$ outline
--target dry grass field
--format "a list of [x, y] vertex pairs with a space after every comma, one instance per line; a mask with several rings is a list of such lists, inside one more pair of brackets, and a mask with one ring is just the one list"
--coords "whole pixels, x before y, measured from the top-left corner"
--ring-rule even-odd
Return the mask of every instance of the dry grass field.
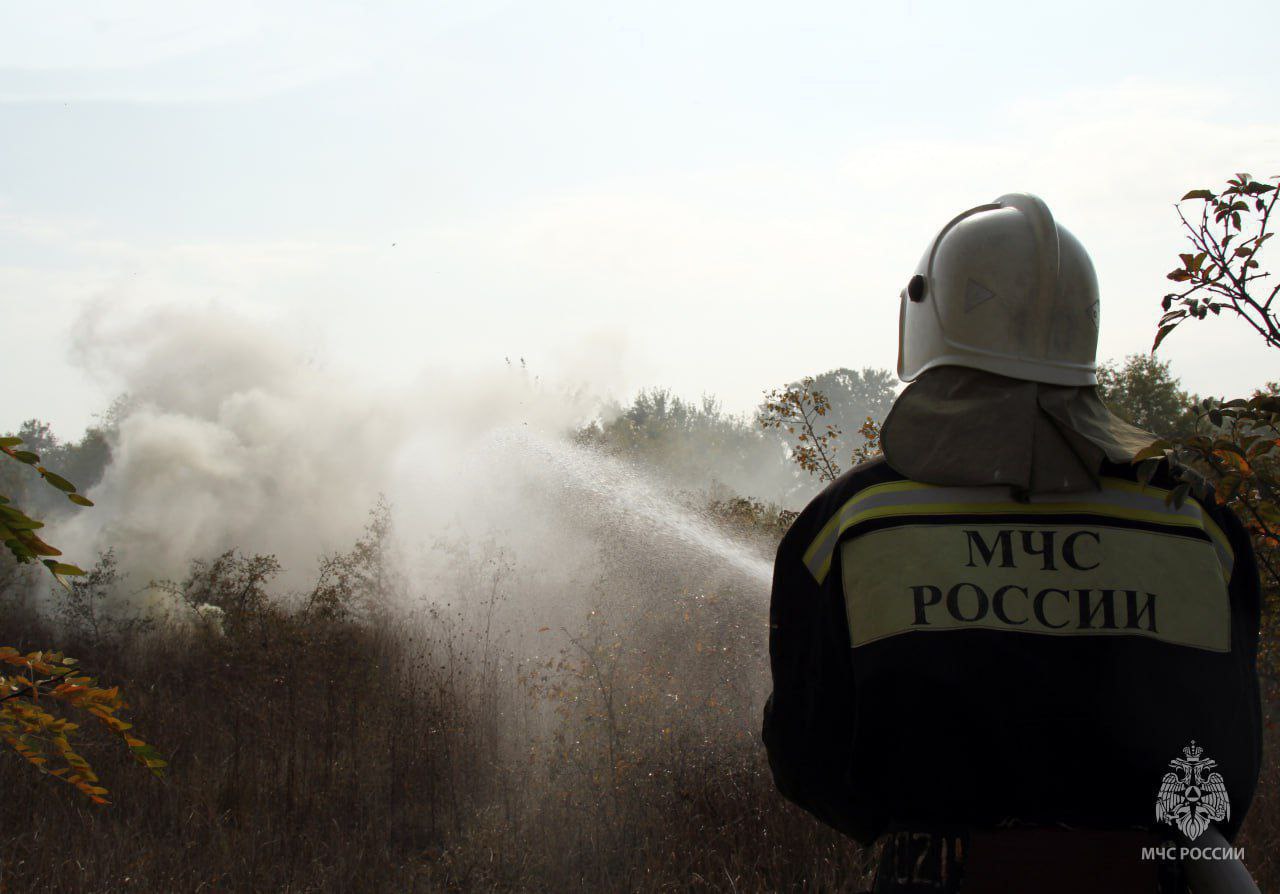
[[[3, 890], [87, 892], [266, 891], [866, 891], [875, 855], [821, 826], [775, 794], [758, 737], [759, 713], [767, 687], [764, 605], [727, 585], [687, 579], [661, 569], [607, 568], [592, 585], [601, 596], [572, 603], [560, 628], [539, 627], [520, 610], [520, 577], [491, 555], [476, 557], [452, 577], [453, 592], [433, 592], [410, 611], [357, 605], [370, 579], [356, 551], [346, 566], [330, 565], [308, 598], [287, 609], [269, 595], [273, 563], [234, 554], [200, 566], [178, 595], [226, 609], [222, 630], [81, 623], [74, 633], [51, 627], [9, 592], [0, 641], [31, 649], [55, 641], [130, 695], [131, 717], [172, 764], [164, 781], [140, 773], [111, 741], [94, 741], [84, 749], [111, 790], [111, 806], [97, 807], [15, 759], [0, 760]], [[1280, 770], [1271, 736], [1264, 784], [1246, 827], [1244, 843], [1263, 891], [1280, 891]]]

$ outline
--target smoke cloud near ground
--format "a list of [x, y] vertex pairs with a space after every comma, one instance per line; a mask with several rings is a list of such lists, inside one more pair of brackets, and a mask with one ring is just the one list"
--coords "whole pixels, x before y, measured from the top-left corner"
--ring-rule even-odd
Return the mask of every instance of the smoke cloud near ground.
[[464, 376], [426, 366], [417, 379], [392, 387], [371, 386], [319, 363], [285, 333], [264, 323], [214, 307], [120, 315], [98, 306], [81, 318], [75, 338], [79, 357], [93, 375], [119, 382], [125, 396], [116, 407], [111, 462], [90, 494], [97, 506], [52, 523], [51, 536], [68, 557], [87, 565], [100, 550], [112, 547], [134, 593], [156, 580], [182, 580], [193, 559], [209, 559], [228, 549], [276, 555], [283, 569], [277, 585], [282, 592], [297, 591], [313, 579], [319, 556], [345, 549], [358, 537], [380, 495], [391, 502], [401, 560], [416, 570], [430, 570], [434, 545], [447, 538], [498, 539], [509, 558], [549, 591], [567, 592], [569, 578], [599, 566], [604, 547], [679, 562], [722, 564], [761, 583], [768, 575], [762, 557], [727, 539], [678, 504], [672, 486], [572, 443], [571, 434], [600, 411], [603, 403], [582, 387], [539, 380], [518, 362], [499, 365], [492, 374]]
[[[127, 393], [106, 421], [112, 459], [88, 493], [98, 505], [54, 519], [48, 538], [84, 566], [109, 547], [123, 580], [110, 576], [110, 561], [36, 612], [11, 613], [12, 640], [63, 641], [85, 666], [107, 666], [170, 761], [172, 784], [161, 786], [123, 766], [102, 763], [122, 810], [90, 833], [68, 834], [85, 890], [231, 888], [283, 890], [666, 890], [715, 866], [729, 878], [801, 876], [812, 861], [829, 878], [862, 879], [869, 859], [795, 813], [774, 793], [757, 732], [768, 683], [766, 600], [773, 549], [786, 516], [712, 485], [690, 490], [695, 468], [707, 468], [717, 430], [681, 429], [680, 449], [645, 458], [614, 455], [597, 422], [605, 406], [584, 389], [538, 380], [518, 362], [481, 377], [429, 370], [396, 387], [373, 387], [317, 363], [290, 336], [252, 319], [209, 309], [85, 317], [77, 339], [84, 363]], [[19, 884], [34, 889], [69, 858], [25, 858]], [[148, 877], [115, 864], [138, 850], [115, 841], [143, 841]], [[34, 810], [51, 828], [85, 820]], [[380, 494], [391, 504], [391, 537], [383, 532]], [[137, 608], [176, 623], [138, 623]], [[33, 842], [56, 838], [42, 826], [28, 830]], [[287, 859], [245, 857], [276, 852], [288, 840]], [[111, 594], [94, 605], [95, 576]]]

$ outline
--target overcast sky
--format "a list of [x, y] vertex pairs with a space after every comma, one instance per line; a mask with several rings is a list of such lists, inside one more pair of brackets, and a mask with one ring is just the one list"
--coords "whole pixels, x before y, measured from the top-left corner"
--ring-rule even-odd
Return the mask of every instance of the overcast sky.
[[[1204, 3], [853, 3], [647, 2], [273, 3], [73, 2], [0, 6], [0, 324], [5, 335], [0, 430], [36, 414], [75, 436], [121, 387], [107, 372], [85, 368], [76, 345], [84, 311], [137, 316], [157, 307], [214, 306], [293, 334], [314, 362], [375, 385], [443, 369], [489, 371], [519, 356], [545, 377], [580, 380], [622, 398], [641, 385], [666, 385], [690, 397], [713, 392], [733, 411], [751, 408], [764, 389], [835, 366], [894, 366], [898, 293], [933, 233], [955, 213], [1007, 191], [1037, 191], [1092, 252], [1102, 281], [1102, 357], [1147, 350], [1180, 238], [1172, 203], [1190, 187], [1211, 186], [1235, 170], [1280, 175], [1280, 59], [1265, 39], [1226, 60], [1227, 35], [1278, 33], [1280, 9], [1274, 2], [1241, 3], [1220, 14]], [[1240, 392], [1280, 374], [1280, 364], [1239, 328], [1218, 323], [1178, 331], [1161, 350], [1189, 388], [1205, 393]]]

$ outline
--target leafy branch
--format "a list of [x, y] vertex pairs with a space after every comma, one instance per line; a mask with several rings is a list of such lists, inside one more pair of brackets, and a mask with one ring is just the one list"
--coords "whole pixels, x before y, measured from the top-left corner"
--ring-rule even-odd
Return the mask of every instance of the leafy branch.
[[75, 669], [76, 661], [54, 651], [23, 654], [11, 647], [0, 647], [0, 662], [19, 669], [0, 675], [0, 717], [0, 738], [21, 756], [44, 773], [72, 785], [97, 804], [109, 803], [103, 796], [108, 793], [89, 763], [73, 748], [71, 736], [80, 726], [43, 708], [41, 702], [57, 702], [85, 712], [96, 718], [110, 733], [122, 739], [134, 759], [156, 776], [162, 776], [166, 763], [153, 748], [130, 732], [132, 725], [119, 717], [118, 712], [127, 707], [118, 687], [104, 688], [92, 677]]
[[871, 416], [867, 416], [857, 432], [863, 438], [862, 443], [855, 447], [852, 456], [852, 462], [856, 465], [870, 460], [881, 455], [882, 451], [880, 442], [881, 434], [881, 425]]
[[822, 392], [815, 389], [813, 377], [806, 377], [798, 384], [766, 393], [763, 409], [758, 418], [759, 424], [766, 429], [784, 430], [798, 441], [792, 448], [792, 459], [809, 474], [815, 474], [823, 481], [831, 481], [838, 477], [841, 471], [834, 455], [834, 446], [842, 432], [838, 426], [823, 419], [830, 411], [830, 402]]
[[[55, 561], [62, 552], [44, 541], [34, 532], [43, 527], [43, 523], [29, 517], [6, 496], [0, 493], [0, 538], [19, 564], [39, 559], [56, 577], [84, 575], [84, 571], [75, 566]], [[65, 494], [72, 503], [86, 507], [93, 505], [92, 501], [77, 492], [75, 485], [41, 465], [39, 456], [32, 451], [17, 449], [24, 442], [18, 436], [0, 437], [0, 451], [14, 460], [34, 468], [46, 483]]]
[[[836, 457], [836, 445], [843, 432], [838, 425], [825, 419], [831, 412], [831, 404], [824, 392], [815, 387], [815, 378], [807, 377], [795, 384], [768, 392], [757, 418], [758, 424], [765, 429], [784, 430], [796, 440], [790, 447], [792, 460], [807, 472], [825, 482], [835, 480], [842, 472]], [[873, 416], [867, 415], [857, 431], [863, 441], [851, 452], [851, 464], [856, 465], [880, 455], [880, 426]]]
[[[105, 788], [87, 760], [76, 751], [71, 742], [80, 725], [47, 709], [57, 704], [87, 713], [97, 719], [111, 734], [123, 740], [133, 758], [156, 776], [162, 775], [166, 763], [155, 749], [129, 731], [133, 726], [118, 715], [127, 706], [118, 687], [104, 688], [91, 676], [75, 669], [76, 661], [56, 651], [37, 651], [24, 654], [9, 646], [0, 646], [0, 739], [43, 773], [73, 786], [96, 804], [107, 804]], [[79, 567], [55, 559], [62, 553], [35, 534], [44, 524], [28, 516], [5, 495], [0, 495], [0, 539], [19, 565], [39, 560], [62, 586], [67, 587], [63, 578], [85, 575]], [[94, 505], [71, 482], [41, 465], [39, 455], [19, 448], [23, 439], [8, 435], [0, 439], [0, 453], [34, 469], [46, 483], [65, 494], [72, 503], [85, 507]]]
[[[1243, 172], [1227, 180], [1223, 190], [1195, 189], [1180, 200], [1201, 202], [1199, 218], [1187, 216], [1179, 203], [1178, 214], [1193, 251], [1179, 254], [1181, 265], [1167, 275], [1171, 281], [1186, 284], [1182, 291], [1165, 295], [1162, 301], [1163, 314], [1152, 349], [1153, 353], [1171, 331], [1186, 319], [1204, 319], [1227, 308], [1248, 324], [1272, 348], [1280, 349], [1280, 324], [1275, 305], [1280, 285], [1258, 287], [1270, 274], [1262, 269], [1258, 256], [1262, 247], [1274, 234], [1269, 227], [1280, 190]], [[1162, 456], [1176, 454], [1213, 484], [1217, 500], [1235, 511], [1253, 536], [1259, 561], [1273, 589], [1280, 586], [1280, 384], [1271, 384], [1247, 398], [1225, 399], [1206, 398], [1195, 406], [1200, 432], [1191, 436], [1157, 441], [1134, 458], [1145, 467], [1146, 477]], [[1184, 482], [1172, 493], [1175, 500], [1185, 499], [1189, 485]]]
[[[1273, 347], [1280, 348], [1280, 325], [1274, 307], [1280, 284], [1274, 285], [1260, 297], [1256, 290], [1257, 282], [1270, 276], [1262, 271], [1258, 255], [1263, 245], [1274, 235], [1267, 229], [1280, 192], [1274, 185], [1255, 180], [1245, 172], [1230, 178], [1221, 193], [1206, 189], [1190, 190], [1175, 207], [1193, 250], [1179, 255], [1182, 264], [1166, 275], [1169, 280], [1186, 285], [1181, 291], [1166, 294], [1162, 301], [1162, 315], [1152, 351], [1185, 319], [1205, 319], [1209, 313], [1217, 315], [1224, 309], [1233, 310]], [[1200, 201], [1200, 214], [1189, 219], [1180, 202]]]

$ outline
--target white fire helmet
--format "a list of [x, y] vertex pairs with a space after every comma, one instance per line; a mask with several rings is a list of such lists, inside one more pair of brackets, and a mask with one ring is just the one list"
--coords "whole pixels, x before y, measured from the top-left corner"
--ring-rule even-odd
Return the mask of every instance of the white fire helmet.
[[1044, 201], [1030, 194], [1009, 194], [960, 214], [937, 234], [901, 297], [898, 373], [903, 381], [912, 381], [924, 371], [942, 365], [970, 367], [1013, 378], [1069, 386], [1096, 386], [1096, 354], [1099, 320], [1099, 292], [1094, 266], [1080, 241], [1056, 223]]

